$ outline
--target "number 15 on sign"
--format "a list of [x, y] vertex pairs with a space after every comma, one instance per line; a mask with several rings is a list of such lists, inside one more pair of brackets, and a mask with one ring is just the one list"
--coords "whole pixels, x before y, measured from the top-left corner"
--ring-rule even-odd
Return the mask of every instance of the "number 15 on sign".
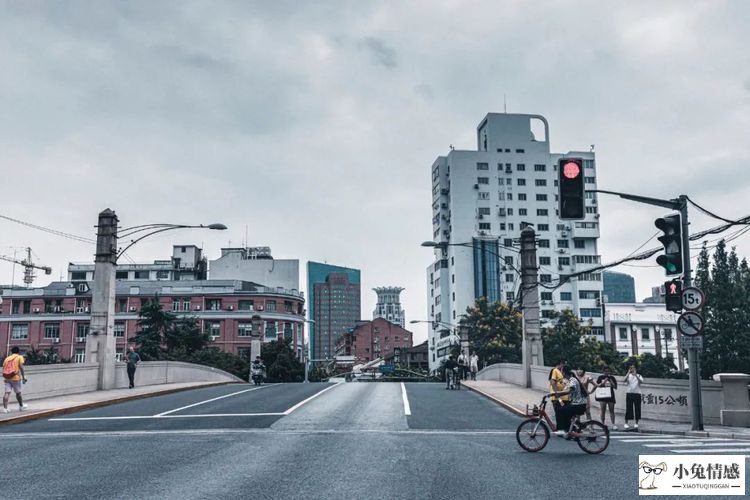
[[684, 309], [691, 311], [700, 309], [703, 305], [705, 301], [705, 297], [703, 293], [700, 289], [693, 287], [687, 287], [682, 292], [682, 304]]

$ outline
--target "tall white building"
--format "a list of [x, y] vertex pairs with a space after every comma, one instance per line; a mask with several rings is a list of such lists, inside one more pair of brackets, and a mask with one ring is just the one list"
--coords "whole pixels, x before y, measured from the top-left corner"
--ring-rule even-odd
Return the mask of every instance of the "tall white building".
[[405, 289], [400, 287], [379, 287], [373, 289], [377, 295], [377, 303], [373, 313], [373, 319], [382, 318], [403, 328], [405, 327], [405, 318], [404, 311], [401, 306], [400, 299], [400, 293]]
[[[427, 269], [429, 316], [432, 322], [429, 332], [430, 368], [435, 369], [448, 354], [450, 343], [456, 341], [451, 328], [478, 297], [485, 296], [491, 301], [517, 301], [520, 283], [520, 261], [517, 241], [525, 224], [532, 224], [537, 234], [540, 284], [556, 285], [560, 275], [570, 275], [601, 263], [596, 244], [599, 236], [599, 216], [597, 202], [595, 156], [593, 152], [572, 151], [564, 154], [550, 153], [548, 120], [539, 115], [489, 113], [477, 127], [477, 151], [452, 150], [445, 156], [439, 156], [432, 165], [432, 191], [433, 241], [450, 245], [435, 249], [435, 260]], [[591, 321], [594, 335], [604, 341], [601, 305], [603, 283], [601, 271], [585, 274], [555, 289], [540, 287], [540, 308], [543, 321], [555, 310], [571, 309], [585, 322]], [[584, 159], [586, 219], [581, 221], [561, 221], [558, 216], [558, 159], [567, 156]]]
[[271, 254], [271, 249], [267, 247], [240, 247], [238, 248], [221, 248], [221, 258], [209, 261], [209, 275], [211, 279], [230, 279], [248, 281], [263, 285], [270, 288], [279, 288], [297, 291], [299, 287], [299, 259], [274, 259]]

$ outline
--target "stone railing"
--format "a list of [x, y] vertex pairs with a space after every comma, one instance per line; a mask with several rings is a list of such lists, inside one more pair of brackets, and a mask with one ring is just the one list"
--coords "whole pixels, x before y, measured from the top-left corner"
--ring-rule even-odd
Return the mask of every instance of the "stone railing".
[[[71, 364], [33, 365], [24, 368], [28, 381], [23, 387], [23, 394], [28, 400], [94, 391], [97, 389], [98, 364]], [[136, 385], [141, 386], [176, 383], [203, 382], [243, 382], [242, 380], [224, 371], [207, 366], [173, 361], [144, 361], [137, 364]], [[116, 363], [116, 388], [128, 388], [128, 381], [125, 363]]]

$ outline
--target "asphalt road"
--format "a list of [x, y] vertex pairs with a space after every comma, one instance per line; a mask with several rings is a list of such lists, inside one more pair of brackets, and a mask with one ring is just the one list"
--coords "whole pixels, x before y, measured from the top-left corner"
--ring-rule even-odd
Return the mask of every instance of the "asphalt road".
[[355, 383], [335, 384], [286, 384], [261, 386], [231, 385], [176, 393], [0, 428], [0, 447], [6, 460], [5, 472], [0, 475], [0, 498], [138, 498], [371, 499], [566, 499], [637, 498], [638, 455], [662, 453], [651, 447], [658, 436], [623, 435], [613, 439], [606, 453], [596, 456], [584, 454], [575, 443], [554, 437], [542, 452], [533, 454], [519, 449], [514, 432], [521, 419], [471, 391], [446, 391], [441, 384]]

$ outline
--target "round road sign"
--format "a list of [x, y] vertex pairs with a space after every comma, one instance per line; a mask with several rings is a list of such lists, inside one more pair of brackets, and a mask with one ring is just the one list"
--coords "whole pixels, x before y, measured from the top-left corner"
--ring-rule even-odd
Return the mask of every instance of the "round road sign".
[[682, 302], [683, 308], [689, 311], [699, 310], [703, 305], [705, 301], [705, 297], [703, 293], [700, 289], [693, 287], [687, 287], [682, 292]]
[[685, 312], [678, 318], [677, 325], [678, 330], [684, 335], [689, 336], [695, 336], [702, 333], [704, 326], [704, 322], [702, 316], [695, 312]]

